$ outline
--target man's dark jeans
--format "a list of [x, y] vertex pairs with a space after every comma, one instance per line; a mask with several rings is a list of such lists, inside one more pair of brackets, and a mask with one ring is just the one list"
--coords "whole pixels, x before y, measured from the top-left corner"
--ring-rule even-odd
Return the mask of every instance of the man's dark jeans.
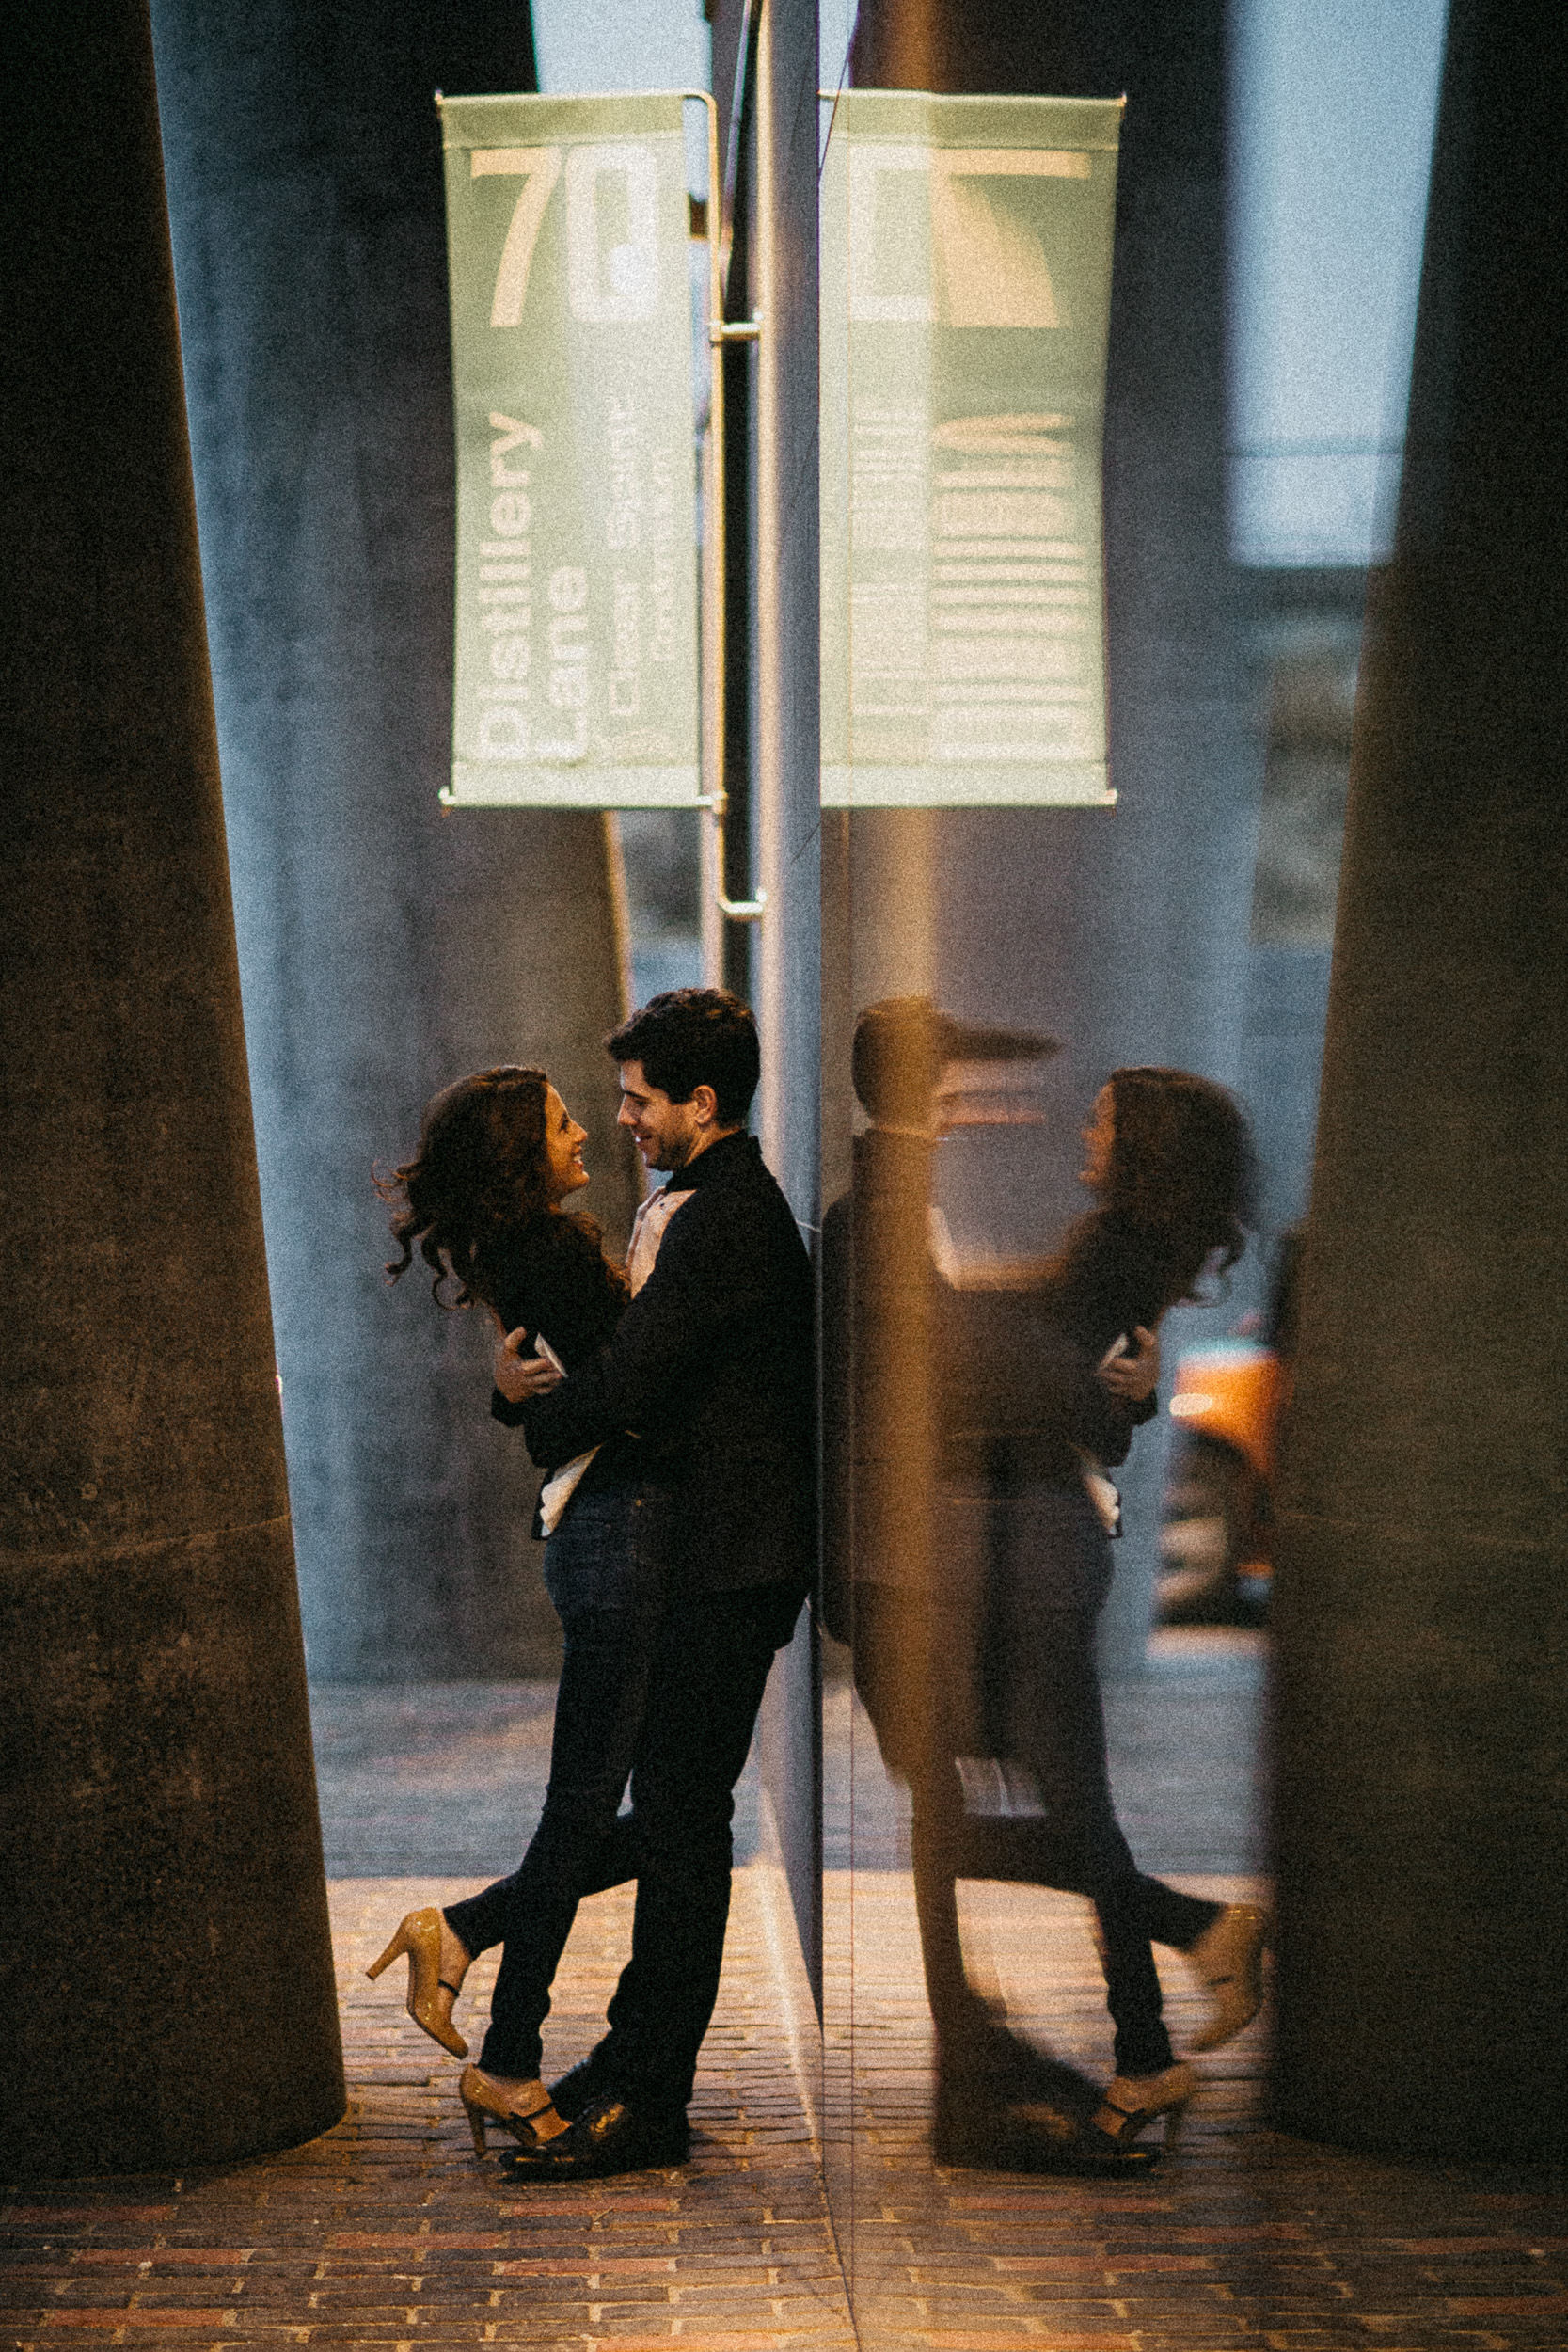
[[[574, 1532], [569, 1548], [552, 1538], [549, 1580], [566, 1634], [545, 1811], [518, 1871], [445, 1914], [469, 1953], [504, 1942], [481, 2065], [497, 2075], [523, 2080], [539, 2074], [550, 1985], [581, 1896], [637, 1878], [632, 1954], [610, 2007], [604, 2077], [628, 2097], [659, 2106], [684, 2105], [690, 2095], [696, 2058], [717, 1995], [729, 1903], [734, 1787], [744, 1768], [771, 1659], [790, 1635], [803, 1597], [800, 1584], [771, 1584], [667, 1599], [673, 1524], [662, 1498], [585, 1494], [574, 1500], [560, 1533]], [[633, 1809], [617, 1813], [629, 1776]]]

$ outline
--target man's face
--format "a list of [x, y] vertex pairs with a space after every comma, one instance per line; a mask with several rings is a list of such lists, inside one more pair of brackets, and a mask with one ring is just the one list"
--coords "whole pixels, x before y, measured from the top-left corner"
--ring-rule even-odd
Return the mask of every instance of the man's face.
[[700, 1116], [697, 1101], [675, 1103], [663, 1090], [648, 1084], [640, 1060], [618, 1066], [622, 1097], [617, 1121], [630, 1130], [646, 1168], [658, 1171], [675, 1170], [684, 1166], [699, 1137]]

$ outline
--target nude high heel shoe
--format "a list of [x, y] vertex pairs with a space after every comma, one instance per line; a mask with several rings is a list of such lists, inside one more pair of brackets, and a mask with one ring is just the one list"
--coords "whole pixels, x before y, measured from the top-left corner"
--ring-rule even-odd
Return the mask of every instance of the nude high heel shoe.
[[365, 1973], [372, 1980], [378, 1978], [396, 1958], [406, 1954], [409, 1963], [406, 2012], [424, 2031], [456, 2058], [467, 2058], [468, 2044], [451, 2024], [451, 2004], [461, 1986], [440, 1977], [442, 1915], [438, 1908], [432, 1907], [406, 1914], [385, 1950]]
[[1131, 2147], [1144, 2128], [1163, 2115], [1164, 2119], [1164, 2146], [1168, 2153], [1176, 2147], [1186, 2109], [1197, 2086], [1193, 2068], [1179, 2062], [1154, 2075], [1115, 2078], [1103, 2093], [1094, 2122], [1094, 2132], [1117, 2148]]
[[486, 2121], [495, 2122], [510, 2134], [528, 2151], [544, 2149], [551, 2136], [538, 2128], [546, 2118], [554, 2118], [563, 2129], [546, 2091], [539, 2103], [523, 2111], [511, 2108], [499, 2086], [471, 2064], [465, 2067], [459, 2082], [459, 2093], [467, 2116], [477, 2156], [486, 2155]]
[[1227, 1905], [1182, 1957], [1211, 1997], [1211, 2020], [1188, 2045], [1196, 2052], [1218, 2048], [1241, 2031], [1258, 2012], [1263, 1997], [1262, 1957], [1270, 1931], [1269, 1915], [1262, 1907], [1249, 1902]]

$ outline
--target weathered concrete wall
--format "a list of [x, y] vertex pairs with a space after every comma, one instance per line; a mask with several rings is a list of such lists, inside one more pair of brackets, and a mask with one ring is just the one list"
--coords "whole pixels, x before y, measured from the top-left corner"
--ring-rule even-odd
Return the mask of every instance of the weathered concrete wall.
[[157, 0], [153, 12], [245, 999], [307, 1636], [313, 1673], [352, 1677], [488, 1677], [549, 1670], [557, 1635], [526, 1533], [533, 1485], [518, 1440], [487, 1421], [487, 1318], [437, 1317], [417, 1278], [387, 1296], [385, 1216], [370, 1189], [370, 1166], [411, 1152], [422, 1101], [462, 1072], [501, 1061], [544, 1062], [592, 1133], [593, 1208], [623, 1232], [637, 1194], [633, 1162], [613, 1132], [614, 1075], [598, 1041], [621, 1013], [620, 946], [605, 826], [594, 813], [438, 812], [449, 755], [452, 518], [451, 395], [440, 157], [433, 93], [531, 88], [533, 65], [527, 8], [473, 0], [436, 12], [408, 0], [263, 0], [240, 9]]
[[12, 2173], [182, 2169], [301, 2142], [338, 2119], [343, 2090], [277, 1392], [145, 0], [101, 0], [81, 43], [35, 12], [8, 22], [5, 78], [28, 95], [9, 133], [3, 260], [9, 295], [0, 420], [9, 492], [0, 510], [0, 597], [6, 645], [0, 927], [4, 946], [3, 1214], [10, 1258], [0, 1520], [0, 1836], [7, 1921], [1, 2104]]
[[1357, 709], [1279, 1558], [1278, 1880], [1281, 1915], [1278, 2110], [1288, 2129], [1408, 2154], [1557, 2159], [1568, 2036], [1560, 1982], [1568, 1920], [1564, 1805], [1568, 1562], [1559, 1334], [1568, 1314], [1568, 815], [1561, 786], [1568, 734], [1568, 471], [1560, 421], [1568, 337], [1568, 42], [1560, 14], [1523, 0], [1454, 0], [1437, 134], [1395, 558], [1370, 597]]

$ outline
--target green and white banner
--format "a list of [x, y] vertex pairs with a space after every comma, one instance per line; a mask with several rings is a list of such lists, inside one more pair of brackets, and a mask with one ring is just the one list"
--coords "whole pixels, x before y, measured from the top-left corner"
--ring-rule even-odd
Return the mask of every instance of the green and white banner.
[[449, 803], [596, 806], [693, 804], [699, 796], [697, 544], [688, 173], [679, 94], [578, 98], [499, 96], [442, 101], [457, 452], [457, 563], [453, 755]]
[[1111, 801], [1106, 749], [1101, 468], [1104, 375], [1120, 102], [850, 92], [837, 100], [822, 183], [822, 799], [827, 805], [1101, 804]]

